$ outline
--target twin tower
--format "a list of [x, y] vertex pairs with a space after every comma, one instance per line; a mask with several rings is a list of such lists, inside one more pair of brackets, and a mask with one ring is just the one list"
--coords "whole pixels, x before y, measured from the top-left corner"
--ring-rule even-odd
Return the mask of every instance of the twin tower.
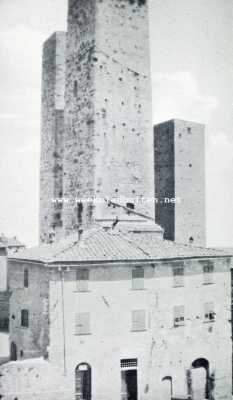
[[47, 243], [53, 234], [60, 238], [81, 226], [87, 226], [95, 221], [114, 221], [116, 217], [129, 218], [124, 208], [108, 205], [105, 199], [111, 199], [115, 202], [153, 219], [154, 215], [154, 152], [153, 139], [148, 16], [148, 0], [69, 0], [67, 32], [57, 32], [45, 42], [43, 51], [42, 104], [40, 216], [40, 240]]

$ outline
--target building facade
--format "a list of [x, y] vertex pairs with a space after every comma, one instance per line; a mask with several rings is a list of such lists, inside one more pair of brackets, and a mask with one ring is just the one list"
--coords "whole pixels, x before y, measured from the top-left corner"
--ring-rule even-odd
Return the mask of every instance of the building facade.
[[155, 196], [158, 200], [155, 204], [155, 214], [156, 222], [164, 228], [164, 237], [169, 240], [173, 240], [180, 243], [187, 243], [199, 246], [206, 246], [206, 225], [205, 202], [205, 130], [204, 125], [192, 122], [175, 119], [159, 124], [154, 127], [154, 148], [155, 182]]
[[[119, 229], [107, 231], [99, 228], [85, 233], [78, 239], [78, 234], [50, 247], [36, 249], [21, 253], [20, 257], [10, 259], [11, 311], [11, 355], [13, 360], [17, 358], [23, 375], [28, 367], [25, 360], [35, 358], [35, 369], [39, 375], [38, 382], [43, 378], [43, 372], [37, 368], [37, 357], [46, 358], [46, 374], [49, 368], [51, 376], [59, 377], [59, 390], [54, 388], [54, 382], [43, 381], [44, 398], [53, 398], [49, 392], [56, 392], [56, 398], [82, 400], [102, 400], [187, 399], [231, 399], [231, 288], [230, 277], [231, 259], [221, 252], [203, 249], [198, 251], [192, 246], [183, 246], [164, 241], [158, 237], [149, 245], [147, 234], [144, 241], [145, 232], [138, 236], [134, 231], [127, 235]], [[24, 399], [21, 395], [25, 390], [25, 378], [19, 377], [20, 383], [17, 394], [18, 400]], [[35, 399], [41, 394], [39, 388], [29, 379]]]

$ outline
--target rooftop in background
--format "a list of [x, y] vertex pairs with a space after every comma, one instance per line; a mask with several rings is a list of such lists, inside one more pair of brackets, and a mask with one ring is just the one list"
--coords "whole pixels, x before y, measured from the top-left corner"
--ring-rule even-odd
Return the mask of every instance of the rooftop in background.
[[20, 242], [17, 238], [18, 237], [14, 237], [10, 238], [6, 237], [2, 232], [0, 235], [0, 248], [12, 249], [16, 249], [25, 248], [25, 245]]
[[118, 222], [115, 227], [111, 227], [96, 225], [89, 229], [75, 233], [55, 243], [43, 245], [29, 249], [20, 251], [17, 254], [7, 257], [12, 260], [22, 260], [43, 263], [56, 266], [63, 264], [88, 264], [116, 262], [149, 262], [174, 259], [211, 258], [216, 258], [229, 257], [229, 254], [217, 249], [210, 249], [188, 245], [182, 245], [169, 241], [163, 240], [158, 225], [151, 223], [143, 224], [140, 231], [138, 224], [133, 223], [132, 225]]

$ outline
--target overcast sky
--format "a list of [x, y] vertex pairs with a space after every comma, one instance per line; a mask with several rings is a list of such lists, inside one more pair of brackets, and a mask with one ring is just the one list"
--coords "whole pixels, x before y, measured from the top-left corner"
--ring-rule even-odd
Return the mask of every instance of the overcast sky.
[[[206, 169], [207, 239], [210, 246], [233, 246], [233, 115], [232, 111], [233, 99], [233, 74], [232, 55], [233, 33], [233, 0], [150, 0], [153, 103], [153, 117], [155, 123], [174, 118], [179, 118], [206, 123]], [[38, 239], [39, 173], [40, 121], [40, 92], [42, 43], [54, 30], [65, 30], [66, 26], [67, 0], [0, 0], [0, 186], [1, 190], [0, 205], [0, 231], [8, 235], [17, 235], [19, 239], [29, 245], [36, 244]]]

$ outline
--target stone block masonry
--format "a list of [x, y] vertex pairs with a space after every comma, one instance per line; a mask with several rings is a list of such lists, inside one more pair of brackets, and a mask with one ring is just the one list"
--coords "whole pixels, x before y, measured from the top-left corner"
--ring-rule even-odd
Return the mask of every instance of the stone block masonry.
[[[164, 237], [169, 240], [174, 240], [179, 243], [188, 243], [200, 246], [205, 246], [206, 242], [205, 198], [205, 127], [201, 124], [193, 122], [178, 120], [176, 119], [156, 125], [154, 129], [154, 145], [155, 175], [155, 197], [159, 199], [155, 206], [156, 222], [164, 228], [165, 232]], [[168, 199], [175, 199], [175, 202], [165, 202], [166, 197]]]
[[[101, 1], [69, 1], [66, 66], [64, 164], [64, 196], [71, 199], [69, 203], [64, 204], [63, 224], [67, 234], [80, 224], [87, 225], [95, 219], [114, 219], [120, 210], [109, 209], [103, 205], [73, 204], [72, 199], [96, 197], [103, 198], [123, 197], [132, 199], [146, 197], [153, 197], [153, 144], [151, 108], [151, 90], [148, 27], [148, 6], [146, 1], [111, 0]], [[137, 204], [137, 210], [153, 217], [154, 211], [151, 203]]]
[[41, 144], [40, 195], [40, 240], [45, 242], [49, 241], [49, 236], [55, 231], [58, 235], [62, 228], [61, 205], [52, 202], [52, 200], [63, 196], [63, 162], [62, 164], [63, 152], [64, 120], [64, 102], [65, 80], [65, 56], [66, 36], [66, 32], [56, 32], [45, 42], [43, 50], [43, 65], [42, 88]]

